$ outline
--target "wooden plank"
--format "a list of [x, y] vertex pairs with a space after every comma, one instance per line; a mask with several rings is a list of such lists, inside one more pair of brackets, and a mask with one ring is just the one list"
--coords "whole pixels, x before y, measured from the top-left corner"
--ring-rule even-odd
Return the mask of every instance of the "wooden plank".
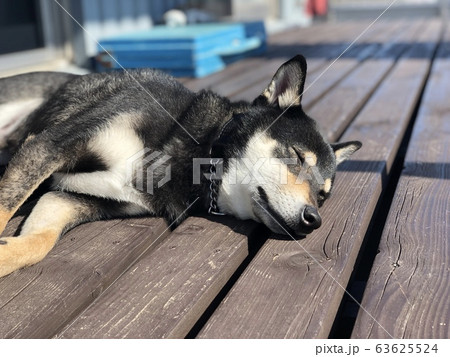
[[[255, 58], [250, 58], [235, 62], [227, 66], [224, 70], [199, 79], [191, 79], [183, 82], [185, 86], [194, 91], [198, 91], [202, 89], [212, 89], [213, 86], [228, 81], [233, 78], [256, 68], [259, 68], [270, 57], [274, 56], [276, 51], [271, 45], [275, 42], [270, 36], [268, 39], [268, 46], [267, 53], [263, 56]], [[279, 34], [276, 38], [280, 37], [290, 42], [292, 46], [299, 41], [299, 37], [301, 38], [305, 37], [314, 39], [317, 38], [318, 31], [310, 28], [304, 29], [297, 28], [294, 30], [290, 30], [284, 37], [283, 34]], [[276, 55], [279, 57], [288, 58], [288, 55], [277, 52]]]
[[[337, 140], [342, 134], [351, 121], [364, 105], [387, 74], [393, 67], [397, 59], [404, 51], [408, 49], [408, 44], [415, 40], [420, 33], [421, 35], [426, 25], [424, 21], [409, 23], [402, 23], [401, 27], [396, 29], [400, 32], [385, 35], [384, 39], [379, 36], [371, 40], [372, 42], [385, 41], [389, 38], [389, 42], [386, 42], [381, 46], [377, 50], [374, 57], [366, 60], [344, 79], [331, 91], [327, 93], [320, 98], [320, 102], [315, 105], [307, 107], [308, 114], [320, 121], [323, 132], [328, 139], [333, 142]], [[432, 27], [428, 27], [427, 31], [434, 30]], [[335, 67], [331, 70], [336, 71]], [[305, 97], [310, 95], [308, 92]]]
[[209, 218], [191, 217], [183, 223], [154, 251], [138, 262], [132, 269], [127, 272], [109, 289], [57, 337], [65, 338], [184, 338], [248, 254], [248, 235], [252, 234], [257, 226], [256, 222], [240, 221], [225, 217], [218, 222]]
[[[317, 49], [317, 53], [311, 53], [312, 58], [307, 57], [308, 63], [308, 70], [303, 101], [304, 108], [308, 109], [320, 99], [338, 83], [350, 73], [357, 68], [361, 61], [376, 54], [379, 47], [379, 41], [384, 41], [397, 33], [400, 29], [400, 22], [392, 22], [387, 26], [383, 24], [375, 26], [368, 30], [364, 37], [366, 42], [357, 49], [349, 51], [346, 57], [341, 59], [334, 63], [335, 59], [323, 60], [317, 60], [314, 56], [320, 55], [324, 56], [324, 51], [327, 53], [325, 58], [332, 54], [338, 57], [349, 46], [344, 39], [339, 47], [333, 48], [339, 52], [333, 52], [328, 49], [329, 43], [322, 46], [320, 43], [314, 45]], [[252, 85], [230, 96], [230, 100], [251, 100], [257, 96], [267, 84], [270, 80], [273, 74], [268, 73], [262, 75], [260, 80]], [[354, 32], [352, 35], [352, 40], [358, 36], [359, 32]], [[311, 64], [314, 66], [311, 71]], [[358, 27], [357, 31], [362, 31]]]
[[[152, 249], [167, 235], [165, 222], [158, 218], [138, 218], [134, 219], [95, 222], [79, 226], [67, 233], [43, 261], [33, 266], [13, 273], [0, 279], [0, 338], [47, 338], [53, 336], [63, 326], [93, 301], [113, 282], [143, 253]], [[17, 217], [8, 226], [5, 233], [10, 234], [15, 232], [23, 217]]]
[[[270, 58], [259, 59], [259, 63], [256, 63], [238, 76], [232, 77], [217, 83], [210, 88], [222, 95], [230, 97], [230, 99], [235, 100], [245, 99], [246, 100], [253, 100], [256, 96], [248, 98], [243, 98], [237, 95], [248, 87], [258, 87], [258, 91], [257, 96], [263, 90], [281, 64], [289, 59], [296, 54], [301, 53], [307, 56], [313, 44], [306, 42], [306, 47], [301, 45], [295, 46], [295, 42], [284, 45], [290, 49], [290, 53], [286, 53], [286, 49], [277, 52], [276, 58]], [[325, 45], [328, 49], [329, 43], [323, 44], [324, 39], [322, 33], [318, 32], [314, 37], [310, 36], [307, 41], [316, 41], [314, 50], [318, 52], [317, 48]], [[309, 62], [309, 71], [313, 73], [324, 66], [325, 60], [316, 60]], [[340, 43], [334, 51], [329, 51], [321, 54], [327, 58], [345, 46]], [[346, 37], [340, 32], [337, 33], [344, 38]], [[333, 39], [327, 39], [329, 42]], [[350, 31], [346, 27], [345, 30]], [[351, 29], [355, 28], [352, 25]]]
[[[268, 60], [268, 59], [261, 60], [256, 66], [254, 65], [248, 68], [252, 70], [235, 78], [220, 85], [215, 85], [213, 90], [223, 95], [227, 96], [230, 100], [235, 101], [243, 100], [247, 101], [251, 101], [257, 97], [266, 87], [279, 67], [291, 58], [296, 54], [301, 53], [301, 50], [292, 54], [292, 56], [280, 57]], [[313, 58], [313, 59], [308, 60], [308, 74], [312, 75], [323, 68], [329, 61], [322, 59]]]
[[[348, 44], [356, 38], [355, 34], [359, 34], [368, 28], [370, 23], [365, 21], [359, 22], [337, 23], [328, 23], [316, 25], [306, 28], [299, 28], [295, 31], [291, 31], [287, 34], [283, 33], [272, 40], [272, 38], [269, 39], [269, 44], [273, 46], [273, 50], [278, 52], [284, 48], [289, 52], [294, 51], [300, 48], [313, 56], [314, 52], [319, 56], [326, 56], [328, 52], [328, 58], [334, 57], [341, 52], [342, 45]], [[326, 51], [322, 51], [325, 46]]]
[[[192, 293], [187, 292], [180, 294], [178, 285], [175, 292], [166, 286], [162, 290], [158, 288], [154, 292], [137, 289], [135, 293], [130, 293], [132, 287], [126, 287], [129, 304], [123, 304], [123, 310], [113, 317], [105, 324], [102, 311], [117, 298], [117, 291], [122, 291], [120, 282], [133, 285], [130, 281], [135, 281], [127, 275], [133, 275], [138, 281], [146, 281], [150, 278], [148, 274], [148, 264], [141, 262], [121, 279], [103, 296], [99, 302], [94, 304], [61, 334], [61, 337], [82, 337], [85, 331], [91, 331], [90, 337], [93, 331], [98, 331], [97, 337], [110, 337], [117, 336], [144, 337], [141, 333], [145, 333], [145, 337], [183, 337], [193, 326], [228, 278], [235, 271], [246, 255], [243, 250], [247, 243], [233, 247], [228, 250], [225, 268], [215, 275], [207, 280], [214, 284], [210, 294], [201, 294], [197, 297], [192, 298]], [[165, 292], [161, 298], [152, 300], [156, 307], [151, 311], [160, 311], [157, 307], [162, 303], [167, 304], [168, 299], [175, 299], [178, 309], [174, 309], [175, 319], [168, 319], [158, 323], [162, 319], [159, 315], [149, 318], [148, 314], [144, 314], [139, 307], [135, 308], [137, 301], [142, 301], [143, 296], [148, 297], [158, 293], [161, 297], [161, 291]], [[183, 260], [186, 256], [179, 257], [173, 255], [174, 260], [183, 262], [182, 268], [198, 265], [199, 249], [201, 254], [210, 254], [209, 248], [192, 249], [195, 259], [187, 262]], [[178, 274], [177, 278], [182, 283], [189, 279], [195, 287], [204, 285], [204, 274], [197, 274], [194, 278], [190, 275], [184, 278]], [[161, 267], [162, 270], [155, 270], [156, 279], [161, 279], [161, 274], [167, 274], [166, 268]], [[150, 261], [167, 261], [156, 253]], [[195, 225], [195, 218], [191, 218], [184, 223], [189, 226]], [[253, 232], [256, 226], [253, 222], [248, 228], [247, 234]], [[155, 326], [157, 329], [143, 328], [143, 323]], [[126, 325], [125, 331], [123, 325], [117, 328], [117, 318]], [[171, 244], [177, 241], [181, 238], [175, 236]], [[216, 238], [222, 241], [223, 232]], [[180, 298], [172, 298], [177, 294]], [[142, 320], [139, 316], [146, 316]], [[181, 231], [181, 226], [176, 232]], [[204, 239], [200, 244], [205, 244]], [[180, 319], [180, 314], [185, 316]], [[189, 304], [195, 304], [191, 308]], [[209, 230], [215, 229], [210, 227]]]
[[[62, 261], [58, 254], [58, 249], [64, 250], [63, 246], [59, 245], [45, 261], [33, 267], [4, 279], [5, 290], [10, 292], [3, 295], [6, 300], [2, 312], [9, 318], [11, 323], [17, 325], [17, 330], [10, 329], [8, 324], [3, 325], [6, 337], [47, 337], [59, 330], [62, 325], [68, 321], [87, 305], [95, 296], [126, 268], [126, 263], [118, 264], [111, 270], [107, 264], [105, 270], [110, 274], [103, 280], [100, 288], [90, 286], [92, 279], [82, 275], [92, 273], [90, 266], [85, 266], [86, 270], [76, 270], [78, 274], [73, 274], [69, 277], [65, 275], [69, 267], [61, 268], [62, 273], [54, 275], [61, 263], [66, 261], [71, 254], [77, 254], [80, 263], [80, 254], [96, 253], [99, 260], [102, 255], [98, 251], [111, 251], [103, 244], [107, 244], [104, 236], [95, 239], [100, 240], [98, 245], [92, 245], [90, 252], [83, 251], [89, 246], [73, 247], [67, 248], [74, 251], [70, 253], [65, 252], [66, 256]], [[69, 236], [75, 232], [80, 235], [90, 237], [101, 231], [105, 234], [110, 234], [109, 230], [118, 229], [115, 225], [109, 227], [110, 222], [99, 222], [76, 228]], [[76, 289], [72, 286], [77, 285], [77, 294], [68, 294], [72, 297], [68, 301], [52, 291], [44, 292], [38, 290], [48, 282], [63, 294]], [[39, 297], [28, 301], [33, 308], [23, 309], [24, 294]], [[13, 320], [11, 313], [19, 304], [22, 312], [17, 314]], [[140, 246], [127, 255], [139, 254], [145, 249]], [[112, 252], [117, 255], [106, 263], [111, 265], [119, 256], [119, 252]], [[42, 270], [44, 276], [36, 278], [33, 274], [29, 275], [24, 273], [37, 272], [38, 276]], [[62, 313], [59, 301], [64, 301], [64, 310]], [[19, 273], [20, 280], [10, 280]], [[30, 322], [30, 316], [39, 316]], [[120, 234], [124, 235], [128, 233], [119, 230]], [[13, 310], [7, 310], [6, 305], [13, 308]], [[136, 236], [132, 234], [127, 239], [131, 239]], [[51, 265], [53, 269], [47, 268], [47, 264]], [[24, 274], [28, 276], [28, 280], [23, 278]], [[75, 239], [65, 237], [64, 242], [68, 239]], [[82, 294], [88, 294], [88, 299]], [[120, 253], [126, 255], [127, 251]]]
[[[320, 100], [321, 104], [324, 96], [332, 90], [336, 93], [336, 87], [343, 80], [347, 79], [353, 72], [361, 66], [361, 62], [364, 62], [373, 57], [376, 58], [390, 42], [398, 37], [404, 37], [404, 30], [405, 22], [402, 21], [384, 23], [380, 22], [374, 25], [346, 52], [338, 53], [342, 56], [336, 63], [334, 58], [327, 63], [323, 71], [319, 71], [310, 76], [305, 85], [303, 106], [307, 111]], [[360, 33], [354, 34], [355, 39]]]
[[[336, 31], [331, 35], [327, 35], [327, 31], [322, 32], [318, 31], [307, 36], [302, 36], [300, 31], [297, 40], [301, 43], [291, 42], [281, 45], [272, 45], [269, 49], [267, 56], [263, 58], [255, 59], [253, 65], [243, 71], [239, 75], [229, 76], [223, 76], [221, 80], [214, 83], [208, 88], [222, 95], [230, 97], [233, 101], [242, 98], [235, 98], [238, 93], [251, 86], [258, 86], [258, 91], [262, 91], [264, 87], [281, 64], [289, 59], [296, 54], [301, 53], [308, 57], [309, 53], [315, 56], [319, 54], [323, 58], [329, 59], [340, 54], [347, 46], [346, 41], [353, 38], [355, 31], [361, 31], [361, 24], [351, 24], [341, 27], [340, 31]], [[323, 66], [325, 61], [316, 59], [310, 61], [309, 65], [311, 74]], [[202, 81], [195, 84], [186, 83], [187, 86], [198, 90], [206, 81]], [[244, 99], [250, 100], [254, 99], [254, 97]]]
[[[265, 55], [257, 58], [251, 58], [230, 64], [224, 70], [203, 78], [184, 81], [184, 84], [191, 90], [196, 91], [206, 88], [212, 89], [218, 91], [214, 86], [225, 82], [232, 81], [237, 77], [252, 70], [258, 69], [257, 74], [249, 77], [251, 80], [258, 79], [261, 74], [272, 76], [271, 72], [265, 73], [264, 68], [260, 68], [267, 59], [279, 58], [281, 63], [294, 55], [311, 49], [311, 45], [315, 44], [314, 49], [320, 44], [338, 37], [345, 38], [344, 35], [356, 28], [360, 28], [365, 24], [347, 24], [343, 25], [333, 24], [326, 24], [328, 25], [314, 26], [307, 28], [296, 28], [277, 34], [273, 35], [268, 38], [268, 48]], [[323, 60], [315, 59], [311, 61], [310, 68], [311, 72], [322, 64]]]
[[[364, 105], [384, 78], [394, 65], [394, 60], [370, 60], [363, 63], [340, 83], [330, 92], [325, 94], [317, 104], [308, 109], [308, 115], [320, 121], [321, 127], [325, 136], [332, 142], [336, 141], [342, 134], [345, 129], [358, 112]], [[332, 115], [330, 112], [330, 108], [332, 108]]]
[[[343, 80], [352, 74], [352, 72], [360, 67], [362, 62], [377, 55], [383, 48], [382, 42], [386, 47], [386, 42], [403, 34], [402, 27], [403, 22], [390, 22], [388, 23], [379, 23], [370, 28], [360, 40], [351, 48], [345, 53], [341, 52], [342, 56], [336, 63], [334, 58], [328, 62], [323, 71], [319, 71], [308, 77], [305, 86], [303, 107], [308, 110], [339, 84]], [[353, 36], [357, 37], [358, 33]]]
[[[211, 89], [221, 95], [230, 97], [249, 86], [255, 83], [255, 82], [259, 83], [262, 76], [267, 76], [267, 74], [273, 76], [281, 64], [287, 60], [288, 60], [287, 56], [282, 58], [268, 59], [261, 60], [260, 64], [251, 69], [246, 71], [238, 76], [229, 79], [215, 84]], [[263, 86], [260, 90], [262, 91], [264, 88]]]
[[[400, 60], [344, 135], [342, 141], [360, 139], [364, 142], [363, 149], [355, 154], [355, 159], [340, 166], [332, 198], [326, 202], [321, 211], [324, 224], [320, 229], [301, 241], [278, 240], [276, 235], [272, 236], [261, 249], [199, 334], [200, 338], [324, 338], [328, 336], [370, 221], [390, 170], [399, 145], [418, 99], [428, 71], [433, 48], [428, 48], [421, 59], [404, 59]], [[429, 41], [436, 42], [439, 34], [435, 34]]]
[[271, 45], [311, 44], [326, 40], [328, 36], [333, 36], [337, 33], [341, 34], [346, 33], [349, 29], [353, 29], [358, 26], [361, 28], [366, 26], [367, 22], [361, 23], [354, 22], [342, 23], [338, 23], [334, 22], [330, 23], [314, 24], [308, 27], [294, 27], [271, 35], [268, 39], [268, 44]]
[[241, 74], [260, 66], [264, 63], [265, 59], [264, 56], [260, 58], [250, 58], [235, 62], [229, 65], [223, 70], [210, 75], [206, 77], [194, 80], [190, 80], [184, 83], [186, 87], [193, 91], [198, 91], [202, 89], [211, 89], [216, 83], [221, 83]]
[[[356, 68], [358, 61], [354, 60], [340, 60], [334, 66], [333, 71], [326, 72], [321, 81], [315, 83], [308, 92], [308, 94], [303, 100], [305, 107], [317, 101], [323, 94], [325, 92], [332, 88], [335, 84], [349, 73]], [[289, 58], [273, 60], [270, 64], [270, 70], [266, 70], [260, 75], [258, 80], [247, 87], [241, 85], [246, 82], [244, 78], [234, 89], [233, 87], [234, 92], [229, 94], [230, 99], [234, 101], [243, 100], [252, 100], [258, 96], [264, 89], [267, 86], [275, 72], [282, 63], [288, 60]], [[319, 73], [314, 70], [311, 74], [308, 69], [308, 73], [306, 87], [318, 77]], [[330, 63], [330, 61], [322, 61], [320, 64], [316, 62], [322, 68], [324, 64]]]
[[[376, 257], [363, 298], [362, 305], [374, 318], [363, 312], [358, 314], [352, 337], [357, 338], [438, 338], [449, 338], [450, 305], [448, 303], [450, 274], [448, 264], [450, 253], [448, 242], [450, 235], [448, 215], [450, 211], [450, 104], [447, 97], [450, 92], [450, 56], [446, 58], [439, 58], [434, 62], [432, 71], [414, 128], [405, 159], [405, 167], [401, 175], [382, 236], [379, 248], [380, 253]], [[450, 40], [450, 30], [446, 42]]]

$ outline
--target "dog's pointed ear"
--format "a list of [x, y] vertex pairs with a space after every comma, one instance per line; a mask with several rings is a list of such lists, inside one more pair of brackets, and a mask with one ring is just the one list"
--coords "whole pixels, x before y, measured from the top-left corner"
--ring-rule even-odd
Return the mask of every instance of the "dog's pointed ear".
[[300, 106], [305, 81], [307, 66], [305, 58], [302, 55], [298, 55], [280, 66], [266, 89], [253, 102], [254, 105], [268, 105], [277, 106], [283, 109], [292, 106]]
[[332, 149], [333, 148], [336, 158], [336, 163], [337, 165], [349, 158], [352, 154], [361, 148], [362, 144], [361, 142], [357, 141], [348, 141], [350, 142], [345, 142], [341, 143], [331, 144]]

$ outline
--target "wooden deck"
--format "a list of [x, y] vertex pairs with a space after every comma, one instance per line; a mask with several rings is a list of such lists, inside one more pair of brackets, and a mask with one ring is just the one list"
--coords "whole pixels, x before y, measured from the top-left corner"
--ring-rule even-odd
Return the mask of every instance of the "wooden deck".
[[[307, 57], [309, 70], [304, 101], [306, 112], [319, 121], [329, 141], [360, 140], [365, 146], [339, 168], [333, 195], [321, 209], [324, 226], [304, 239], [296, 241], [272, 234], [259, 224], [225, 217], [190, 217], [172, 232], [161, 218], [122, 219], [84, 224], [67, 233], [43, 262], [0, 279], [0, 338], [318, 338], [337, 337], [372, 338], [449, 338], [450, 313], [448, 301], [450, 286], [449, 251], [450, 173], [450, 30], [439, 20], [396, 21], [391, 22], [380, 20], [336, 61], [354, 39], [367, 29], [368, 23], [324, 24], [305, 29], [294, 29], [271, 37], [266, 57], [248, 59], [232, 64], [223, 71], [202, 79], [182, 79], [185, 85], [194, 90], [209, 88], [233, 99], [252, 99], [259, 94], [282, 62], [300, 52]], [[8, 226], [5, 234], [14, 234], [24, 217], [19, 214]]]

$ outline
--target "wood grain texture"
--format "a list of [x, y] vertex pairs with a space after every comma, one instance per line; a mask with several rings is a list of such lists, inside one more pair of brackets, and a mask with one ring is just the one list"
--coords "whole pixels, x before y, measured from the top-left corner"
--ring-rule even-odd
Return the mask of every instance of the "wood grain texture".
[[249, 58], [233, 63], [229, 65], [223, 70], [212, 74], [203, 78], [197, 79], [191, 79], [183, 83], [186, 87], [195, 92], [199, 91], [203, 89], [213, 89], [217, 83], [222, 83], [246, 72], [246, 71], [253, 70], [259, 66], [264, 63], [264, 58]]
[[[119, 280], [108, 295], [103, 296], [98, 304], [94, 304], [72, 324], [69, 328], [65, 330], [61, 337], [93, 337], [92, 331], [97, 331], [94, 336], [101, 337], [116, 337], [120, 336], [135, 337], [181, 337], [186, 334], [206, 308], [215, 295], [213, 294], [200, 294], [197, 299], [192, 300], [192, 293], [181, 294], [183, 299], [178, 298], [175, 305], [170, 304], [171, 307], [176, 306], [175, 312], [176, 318], [172, 322], [169, 317], [166, 322], [155, 323], [155, 318], [160, 319], [157, 314], [153, 319], [149, 317], [148, 312], [140, 312], [138, 307], [134, 308], [136, 302], [140, 300], [143, 293], [146, 297], [152, 294], [161, 294], [161, 292], [138, 291], [130, 294], [129, 302], [109, 323], [104, 323], [104, 316], [101, 312], [110, 304], [109, 295], [114, 301], [119, 290], [134, 291], [131, 283], [129, 288], [116, 290], [116, 286], [120, 286], [120, 282], [125, 281], [128, 285], [130, 280], [125, 276], [123, 279]], [[242, 250], [244, 246], [240, 246], [233, 252], [228, 252], [228, 256], [229, 263], [223, 271], [212, 279], [213, 284], [218, 284], [211, 291], [217, 293], [226, 281], [223, 276], [228, 277], [232, 274], [245, 256]], [[163, 302], [165, 305], [168, 301], [160, 300], [169, 297], [171, 293], [170, 287], [166, 287], [160, 291], [163, 291], [162, 296], [154, 301], [155, 310], [161, 312], [157, 307]], [[194, 245], [192, 248], [196, 258], [192, 261], [187, 262], [184, 266], [189, 266], [198, 264], [198, 252]], [[121, 317], [120, 321], [127, 325], [125, 329], [116, 327], [112, 327], [117, 321], [116, 317], [122, 314], [127, 315]], [[136, 280], [142, 281], [142, 272], [132, 273], [136, 271], [134, 270], [128, 274], [138, 276]], [[178, 318], [180, 314], [179, 310], [185, 311], [186, 316], [182, 318]], [[241, 77], [236, 88], [246, 83], [244, 78], [243, 82]], [[166, 274], [165, 270], [155, 269], [155, 273]], [[147, 328], [143, 328], [143, 323], [145, 326], [156, 325], [155, 329]], [[158, 257], [151, 261], [164, 261], [164, 258]], [[275, 61], [273, 62], [265, 62], [270, 66], [275, 66]], [[176, 258], [176, 254], [173, 259], [183, 261], [181, 257]], [[195, 308], [188, 308], [195, 301]], [[191, 218], [186, 224], [192, 224]], [[162, 279], [162, 275], [157, 275], [158, 279]], [[193, 280], [192, 276], [188, 276], [189, 280]], [[196, 283], [201, 285], [201, 279]], [[210, 231], [215, 227], [209, 227]], [[86, 331], [90, 331], [90, 333], [86, 335]], [[143, 269], [146, 273], [148, 268]], [[238, 260], [233, 261], [237, 256]], [[182, 277], [177, 277], [182, 281]], [[139, 317], [135, 317], [136, 312]], [[138, 289], [141, 285], [137, 284]], [[144, 315], [147, 318], [143, 320]], [[198, 241], [199, 245], [203, 244]], [[261, 71], [261, 67], [257, 70]]]
[[[202, 331], [198, 337], [327, 337], [363, 239], [428, 70], [430, 56], [438, 39], [440, 23], [424, 21], [405, 27], [396, 23], [375, 25], [369, 38], [375, 45], [356, 47], [329, 78], [309, 99], [313, 110], [323, 109], [317, 119], [326, 127], [335, 118], [327, 137], [336, 139], [359, 112], [341, 140], [363, 140], [364, 146], [351, 161], [340, 167], [332, 197], [321, 210], [324, 223], [320, 230], [298, 242], [281, 240], [275, 235], [269, 239]], [[256, 232], [254, 223], [224, 220], [220, 223], [196, 217], [189, 219], [167, 238], [166, 223], [158, 219], [118, 220], [85, 224], [68, 233], [44, 261], [0, 280], [0, 337], [131, 337], [184, 337], [248, 254], [248, 237]], [[448, 337], [448, 264], [448, 149], [448, 124], [444, 123], [430, 134], [428, 118], [415, 134], [417, 146], [411, 147], [394, 205], [399, 208], [379, 257], [381, 267], [372, 273], [373, 295], [364, 297], [368, 307], [400, 336]], [[307, 54], [317, 76], [369, 23], [345, 24], [328, 24], [323, 27], [288, 31], [269, 39], [271, 47], [267, 57], [241, 61], [212, 76], [197, 80], [182, 79], [190, 88], [215, 87], [237, 99], [239, 95], [253, 97], [265, 86], [284, 57], [298, 52]], [[449, 85], [438, 81], [448, 78], [448, 64], [438, 62], [432, 80], [440, 83], [433, 92], [434, 103], [424, 107], [422, 115], [448, 119], [449, 108], [445, 104]], [[361, 330], [354, 337], [383, 336], [383, 330], [361, 313], [357, 320]], [[6, 234], [16, 231], [22, 218], [18, 217], [8, 225]], [[411, 47], [411, 37], [419, 42]], [[400, 53], [404, 58], [394, 64]], [[162, 234], [160, 243], [152, 243]], [[358, 66], [348, 65], [358, 59]], [[430, 294], [421, 294], [421, 287]]]
[[[390, 170], [399, 145], [416, 104], [427, 74], [433, 49], [429, 48], [423, 59], [402, 59], [395, 66], [344, 135], [342, 141], [361, 139], [364, 143], [363, 149], [354, 155], [354, 159], [342, 165], [339, 170], [333, 196], [324, 206], [321, 213], [324, 222], [321, 228], [300, 242], [269, 239], [199, 334], [199, 338], [327, 338], [329, 333], [368, 226]], [[437, 32], [430, 38], [435, 44], [438, 38]]]
[[64, 338], [184, 338], [193, 326], [248, 254], [248, 237], [258, 225], [253, 222], [238, 221], [230, 218], [219, 219], [221, 223], [198, 217], [191, 217], [182, 224], [150, 254], [146, 256], [122, 277], [57, 337]]
[[[94, 300], [144, 252], [156, 246], [157, 241], [165, 236], [166, 224], [162, 219], [152, 218], [132, 219], [95, 222], [79, 226], [67, 233], [43, 261], [33, 266], [13, 273], [0, 280], [0, 338], [45, 338], [50, 337]], [[17, 218], [6, 230], [13, 230], [20, 222], [21, 218]]]
[[[261, 74], [272, 77], [274, 73], [264, 72], [264, 63], [269, 58], [279, 58], [280, 64], [294, 55], [302, 48], [306, 51], [311, 46], [305, 47], [306, 44], [311, 44], [320, 40], [324, 40], [329, 32], [340, 33], [348, 31], [348, 27], [353, 28], [355, 25], [340, 27], [334, 25], [325, 26], [321, 31], [310, 28], [296, 28], [289, 31], [273, 35], [268, 38], [268, 46], [266, 54], [260, 57], [248, 58], [228, 65], [224, 70], [202, 78], [184, 81], [185, 86], [194, 91], [198, 91], [202, 89], [210, 89], [219, 92], [221, 88], [227, 88], [227, 82], [231, 88], [237, 88], [232, 82], [237, 81], [248, 86], [249, 84], [239, 80], [240, 76], [245, 74], [250, 81], [257, 80]], [[282, 49], [279, 45], [285, 45]], [[216, 86], [220, 86], [218, 90]]]
[[373, 57], [365, 60], [351, 73], [347, 76], [331, 91], [320, 98], [320, 102], [308, 109], [308, 114], [319, 121], [324, 134], [330, 142], [335, 142], [339, 138], [356, 115], [362, 108], [384, 78], [394, 65], [398, 57], [408, 48], [406, 43], [411, 43], [415, 38], [425, 27], [425, 22], [415, 22], [410, 24], [401, 23], [400, 28], [394, 27], [395, 31], [377, 33], [372, 37], [367, 38], [374, 43], [381, 42], [382, 44], [377, 50]]
[[[382, 48], [392, 41], [396, 41], [396, 37], [405, 38], [404, 33], [403, 22], [394, 22], [388, 24], [382, 23], [376, 24], [368, 29], [361, 40], [362, 43], [357, 43], [352, 46], [346, 45], [337, 56], [329, 61], [325, 66], [323, 70], [312, 74], [307, 81], [305, 85], [303, 107], [309, 111], [312, 106], [320, 101], [319, 106], [323, 108], [327, 108], [322, 103], [324, 97], [332, 90], [336, 93], [336, 89], [342, 81], [347, 79], [354, 71], [364, 65], [366, 60], [376, 56], [384, 49]], [[343, 102], [339, 99], [330, 104], [336, 105]], [[355, 40], [359, 33], [353, 33]], [[339, 60], [335, 61], [337, 57], [343, 55]], [[367, 93], [362, 87], [361, 93]]]
[[[260, 77], [269, 74], [273, 76], [281, 64], [287, 60], [287, 57], [280, 57], [282, 58], [269, 59], [261, 60], [260, 64], [251, 69], [246, 71], [238, 76], [223, 81], [212, 86], [211, 89], [221, 95], [230, 97], [234, 95], [240, 91], [256, 83], [260, 83]], [[267, 83], [260, 88], [260, 92], [262, 92], [267, 84]]]
[[[405, 166], [400, 178], [379, 247], [380, 252], [376, 257], [363, 298], [362, 305], [374, 318], [363, 312], [359, 313], [352, 337], [362, 338], [450, 338], [450, 307], [448, 303], [450, 271], [449, 267], [450, 251], [449, 246], [450, 228], [449, 224], [450, 200], [450, 104], [447, 97], [450, 92], [450, 57], [435, 61], [406, 155]], [[450, 37], [448, 31], [447, 42]]]
[[[308, 65], [307, 75], [304, 94], [302, 103], [304, 108], [308, 110], [333, 88], [343, 79], [347, 77], [351, 72], [357, 68], [361, 61], [377, 54], [380, 48], [379, 42], [385, 41], [392, 36], [401, 30], [401, 23], [394, 22], [388, 26], [379, 24], [369, 29], [364, 37], [365, 41], [359, 48], [347, 51], [344, 58], [336, 62], [335, 59], [343, 53], [349, 45], [348, 40], [353, 40], [359, 32], [354, 32], [350, 34], [335, 33], [329, 34], [330, 38], [321, 38], [322, 43], [319, 41], [309, 45], [308, 47], [299, 48], [298, 53], [302, 53], [306, 56]], [[230, 96], [230, 100], [251, 100], [260, 94], [272, 77], [272, 73], [260, 74], [261, 79]], [[362, 32], [362, 29], [351, 27], [353, 31], [357, 30]], [[341, 40], [337, 40], [337, 34]]]
[[[335, 25], [325, 25], [321, 30], [303, 29], [286, 37], [283, 41], [271, 42], [266, 57], [253, 60], [253, 64], [251, 68], [247, 68], [247, 64], [242, 60], [242, 64], [246, 69], [238, 75], [232, 76], [226, 75], [227, 69], [224, 71], [224, 75], [221, 80], [210, 86], [210, 89], [222, 95], [230, 97], [231, 100], [252, 100], [263, 91], [281, 64], [297, 54], [302, 54], [308, 59], [309, 67], [308, 73], [313, 73], [329, 63], [325, 60], [338, 56], [348, 45], [348, 41], [353, 40], [354, 33], [362, 30], [363, 23], [350, 23], [336, 27]], [[194, 84], [190, 84], [192, 86], [199, 88]]]

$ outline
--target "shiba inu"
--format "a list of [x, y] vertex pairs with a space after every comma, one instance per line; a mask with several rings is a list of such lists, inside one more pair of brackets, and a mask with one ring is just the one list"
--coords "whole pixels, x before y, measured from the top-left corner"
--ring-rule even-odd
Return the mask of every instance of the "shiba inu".
[[[0, 79], [0, 119], [2, 123], [0, 149], [11, 157], [0, 183], [0, 231], [4, 230], [7, 223], [18, 209], [44, 180], [52, 178], [52, 190], [41, 197], [25, 222], [18, 237], [4, 237], [0, 239], [0, 277], [20, 268], [37, 263], [45, 257], [63, 233], [80, 223], [121, 216], [144, 215], [162, 216], [170, 223], [179, 223], [192, 211], [209, 211], [262, 222], [274, 232], [293, 235], [307, 235], [322, 224], [318, 209], [331, 192], [337, 165], [361, 147], [360, 141], [330, 144], [320, 134], [316, 122], [305, 114], [301, 105], [306, 73], [306, 60], [298, 55], [281, 66], [267, 87], [252, 103], [242, 102], [234, 103], [208, 90], [193, 93], [171, 77], [157, 71], [145, 69], [78, 76], [64, 73], [33, 73]], [[196, 162], [199, 175], [197, 183], [193, 174]]]

